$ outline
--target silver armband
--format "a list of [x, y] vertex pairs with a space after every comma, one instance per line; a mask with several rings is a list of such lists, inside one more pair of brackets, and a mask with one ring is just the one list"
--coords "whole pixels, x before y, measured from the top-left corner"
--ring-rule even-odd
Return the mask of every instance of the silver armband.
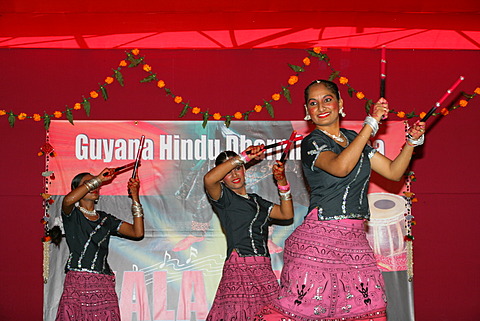
[[413, 147], [419, 146], [423, 144], [425, 139], [425, 135], [420, 136], [418, 139], [413, 139], [413, 137], [411, 135], [407, 134], [407, 144]]
[[84, 184], [89, 192], [96, 189], [100, 187], [102, 183], [102, 181], [99, 177], [95, 177], [89, 180], [84, 182]]
[[375, 136], [378, 131], [379, 127], [379, 123], [376, 119], [369, 115], [365, 118], [364, 123], [364, 125], [369, 125], [372, 129], [371, 137]]
[[286, 201], [292, 200], [291, 191], [289, 190], [284, 192], [280, 192], [279, 191], [280, 199]]
[[138, 202], [137, 201], [133, 201], [132, 204], [132, 215], [135, 217], [142, 217], [144, 216], [143, 209], [142, 205]]

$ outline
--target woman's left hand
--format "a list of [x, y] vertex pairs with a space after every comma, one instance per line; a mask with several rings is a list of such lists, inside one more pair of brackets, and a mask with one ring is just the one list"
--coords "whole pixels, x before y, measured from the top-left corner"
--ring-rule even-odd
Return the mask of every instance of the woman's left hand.
[[[277, 160], [275, 164], [272, 167], [272, 172], [275, 179], [280, 185], [286, 185], [285, 166], [284, 165], [284, 164]], [[281, 184], [281, 183], [285, 183], [285, 184]]]
[[139, 192], [140, 185], [140, 181], [137, 176], [137, 178], [130, 178], [127, 185], [131, 195], [133, 196], [134, 195], [138, 196]]
[[416, 121], [409, 129], [407, 133], [414, 139], [416, 140], [420, 138], [425, 132], [425, 122]]

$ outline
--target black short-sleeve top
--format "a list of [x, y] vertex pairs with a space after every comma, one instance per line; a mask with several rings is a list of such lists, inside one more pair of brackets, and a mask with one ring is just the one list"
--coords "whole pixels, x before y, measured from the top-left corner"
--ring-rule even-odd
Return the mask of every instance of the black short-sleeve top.
[[221, 197], [217, 200], [211, 199], [213, 208], [218, 215], [222, 226], [226, 234], [227, 240], [227, 259], [234, 249], [241, 256], [264, 256], [269, 257], [269, 253], [267, 245], [268, 235], [269, 216], [274, 204], [253, 193], [247, 193], [248, 198], [242, 196], [238, 194], [221, 184], [222, 188]]
[[117, 235], [118, 230], [123, 221], [110, 214], [100, 211], [96, 211], [99, 216], [97, 220], [93, 221], [86, 218], [76, 206], [68, 216], [62, 212], [62, 217], [66, 238], [70, 253], [65, 268], [66, 272], [70, 270], [77, 271], [82, 271], [112, 275], [113, 273], [107, 261], [110, 236]]
[[[371, 171], [370, 160], [376, 151], [372, 146], [366, 145], [354, 169], [346, 177], [337, 177], [319, 168], [314, 165], [317, 158], [323, 151], [331, 151], [339, 155], [345, 148], [338, 144], [331, 138], [318, 129], [316, 129], [302, 140], [301, 147], [302, 164], [305, 176], [307, 180], [311, 190], [309, 212], [315, 208], [318, 208], [318, 220], [358, 219], [369, 219], [370, 214], [368, 204], [367, 194]], [[350, 144], [357, 135], [355, 131], [340, 128]]]

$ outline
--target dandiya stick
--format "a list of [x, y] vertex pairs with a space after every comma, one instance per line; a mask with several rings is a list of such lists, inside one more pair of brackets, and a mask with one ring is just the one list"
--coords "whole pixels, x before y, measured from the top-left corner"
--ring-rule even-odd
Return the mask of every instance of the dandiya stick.
[[419, 121], [424, 122], [431, 116], [432, 116], [435, 111], [446, 99], [452, 92], [460, 83], [460, 82], [464, 80], [464, 78], [465, 77], [461, 76], [459, 78], [446, 92], [436, 103], [429, 111], [429, 112]]
[[382, 46], [381, 53], [381, 64], [380, 83], [380, 97], [386, 98], [385, 97], [385, 92], [386, 74], [386, 62], [387, 64], [386, 57], [386, 47], [384, 46]]
[[137, 154], [136, 161], [135, 161], [132, 174], [132, 178], [135, 178], [137, 174], [139, 164], [140, 164], [142, 154], [144, 145], [145, 137], [146, 136], [142, 135], [140, 141], [139, 148], [137, 152]]
[[[276, 143], [274, 143], [264, 146], [263, 150], [265, 150], [277, 147], [283, 145], [290, 143], [289, 142], [289, 140], [284, 140]], [[293, 141], [298, 141], [303, 139], [303, 136], [301, 135], [297, 137], [296, 137], [291, 141], [295, 142]], [[250, 151], [245, 152], [248, 154], [250, 154]]]
[[284, 163], [289, 153], [297, 132], [294, 130], [291, 135], [287, 143], [287, 145], [284, 150], [280, 160], [281, 163]]

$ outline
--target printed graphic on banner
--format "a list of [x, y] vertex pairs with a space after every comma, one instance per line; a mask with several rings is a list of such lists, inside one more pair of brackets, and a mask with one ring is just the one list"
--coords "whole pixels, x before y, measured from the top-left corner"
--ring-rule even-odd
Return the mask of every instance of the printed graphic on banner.
[[[57, 201], [51, 207], [51, 216], [58, 216], [55, 222], [59, 224], [61, 198], [70, 191], [70, 181], [79, 172], [89, 172], [96, 175], [106, 168], [115, 168], [134, 162], [141, 136], [145, 134], [145, 144], [138, 172], [141, 182], [141, 200], [145, 214], [145, 238], [139, 242], [113, 237], [110, 242], [109, 264], [116, 271], [116, 284], [119, 297], [122, 320], [204, 320], [212, 303], [221, 275], [226, 253], [226, 240], [218, 219], [206, 197], [203, 185], [203, 175], [213, 167], [216, 156], [224, 150], [232, 150], [238, 153], [250, 145], [271, 144], [288, 139], [294, 130], [305, 137], [312, 130], [306, 122], [259, 122], [251, 121], [233, 122], [228, 129], [223, 122], [210, 121], [204, 129], [201, 122], [123, 121], [76, 121], [74, 127], [68, 121], [52, 121], [50, 129], [50, 142], [55, 148], [58, 157], [50, 158], [49, 169], [55, 173], [56, 178], [49, 187], [49, 191]], [[373, 174], [369, 197], [372, 216], [368, 237], [383, 271], [405, 270], [405, 248], [403, 242], [405, 204], [401, 195], [405, 189], [404, 182], [390, 182]], [[289, 224], [272, 225], [269, 230], [269, 247], [274, 271], [279, 275], [283, 264], [282, 255], [284, 241], [306, 215], [309, 199], [302, 172], [300, 156], [300, 141], [294, 141], [287, 159], [286, 174], [291, 186], [296, 218]], [[279, 204], [279, 198], [271, 173], [271, 165], [281, 157], [285, 144], [268, 150], [266, 159], [246, 170], [247, 192], [256, 194]], [[127, 183], [132, 172], [127, 170], [120, 172], [112, 183], [102, 186], [97, 207], [131, 223], [130, 202], [127, 196]], [[52, 247], [49, 282], [45, 286], [47, 321], [56, 311], [56, 305], [61, 294], [64, 274], [63, 268], [68, 254], [67, 245], [63, 241], [59, 248]], [[375, 137], [374, 147], [388, 157], [395, 158], [404, 142], [404, 122], [389, 122], [386, 131]], [[342, 126], [358, 131], [364, 123], [343, 121]]]

